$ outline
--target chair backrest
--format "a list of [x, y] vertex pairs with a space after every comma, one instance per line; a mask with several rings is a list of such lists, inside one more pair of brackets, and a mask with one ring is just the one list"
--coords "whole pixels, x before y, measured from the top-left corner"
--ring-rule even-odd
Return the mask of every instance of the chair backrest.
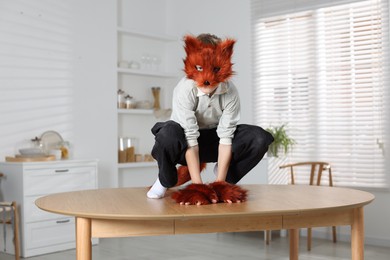
[[[302, 162], [292, 163], [280, 166], [279, 168], [289, 168], [290, 170], [290, 174], [291, 184], [296, 184], [296, 178], [295, 174], [297, 173], [297, 168], [305, 168], [305, 167], [310, 169], [309, 178], [309, 185], [317, 185], [317, 186], [321, 185], [321, 181], [323, 172], [327, 170], [328, 171], [329, 181], [329, 186], [333, 186], [333, 182], [332, 178], [331, 167], [329, 163], [328, 162], [314, 161], [309, 161], [307, 162]], [[316, 182], [314, 181], [315, 176], [317, 177]]]

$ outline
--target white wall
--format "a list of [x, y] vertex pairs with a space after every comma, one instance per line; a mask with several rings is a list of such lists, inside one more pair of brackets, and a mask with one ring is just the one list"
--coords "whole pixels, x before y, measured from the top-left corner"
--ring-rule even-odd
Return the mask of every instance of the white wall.
[[72, 140], [74, 135], [73, 128], [73, 107], [74, 94], [72, 81], [73, 77], [73, 60], [72, 14], [69, 9], [69, 4], [54, 0], [49, 3], [38, 1], [28, 4], [24, 1], [18, 0], [12, 1], [0, 0], [0, 148], [0, 159], [4, 160], [4, 156], [15, 156], [20, 148], [26, 148], [32, 145], [31, 139], [49, 130], [54, 130], [60, 133], [65, 140]]
[[116, 145], [115, 141], [116, 133], [115, 89], [116, 39], [116, 8], [115, 1], [70, 0], [66, 2], [60, 1], [12, 1], [0, 0], [1, 43], [0, 48], [1, 57], [0, 90], [0, 117], [1, 121], [0, 150], [1, 161], [6, 155], [10, 156], [18, 153], [18, 149], [30, 146], [30, 139], [48, 130], [58, 131], [65, 139], [73, 144], [75, 158], [99, 158], [100, 187], [116, 185], [115, 175]]
[[74, 105], [75, 137], [73, 141], [74, 145], [74, 153], [76, 158], [97, 158], [99, 162], [98, 174], [100, 187], [117, 186], [116, 161], [117, 157], [116, 130], [117, 121], [116, 106], [116, 10], [115, 1], [72, 0], [71, 9], [73, 16], [74, 54], [74, 84], [75, 100]]

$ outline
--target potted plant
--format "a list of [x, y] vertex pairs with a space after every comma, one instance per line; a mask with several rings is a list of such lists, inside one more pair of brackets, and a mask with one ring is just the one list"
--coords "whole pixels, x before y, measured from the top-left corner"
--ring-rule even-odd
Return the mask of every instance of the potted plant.
[[287, 153], [292, 147], [295, 143], [295, 141], [291, 138], [288, 135], [285, 128], [285, 124], [284, 124], [280, 126], [272, 126], [266, 129], [269, 133], [271, 133], [274, 138], [274, 142], [270, 145], [268, 150], [269, 156], [278, 157], [281, 148], [285, 152], [283, 153]]

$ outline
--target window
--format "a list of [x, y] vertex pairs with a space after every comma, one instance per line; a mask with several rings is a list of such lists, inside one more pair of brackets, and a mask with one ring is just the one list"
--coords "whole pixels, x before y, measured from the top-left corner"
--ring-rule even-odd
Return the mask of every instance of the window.
[[[293, 149], [287, 156], [287, 160], [294, 162], [316, 160], [331, 162], [335, 186], [374, 187], [386, 187], [384, 146], [386, 137], [386, 127], [389, 96], [387, 91], [389, 63], [388, 16], [387, 1], [373, 0], [326, 6], [283, 10], [283, 14], [268, 13], [263, 10], [277, 9], [272, 1], [252, 1], [253, 17], [254, 85], [254, 95], [255, 123], [264, 127], [286, 124], [289, 133], [296, 143]], [[276, 165], [269, 165], [274, 170]]]

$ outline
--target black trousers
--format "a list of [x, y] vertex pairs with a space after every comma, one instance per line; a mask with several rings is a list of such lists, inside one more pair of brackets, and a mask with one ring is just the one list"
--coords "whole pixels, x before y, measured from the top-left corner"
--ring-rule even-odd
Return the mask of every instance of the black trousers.
[[[159, 169], [159, 178], [162, 185], [167, 188], [175, 186], [177, 182], [177, 173], [176, 164], [186, 165], [185, 154], [188, 147], [183, 128], [177, 123], [173, 121], [167, 121], [165, 122], [159, 122], [155, 124], [151, 131], [155, 136], [155, 144], [152, 150], [152, 156], [157, 160]], [[232, 143], [232, 157], [226, 179], [227, 182], [235, 184], [243, 177], [254, 167], [258, 164], [268, 150], [268, 146], [274, 141], [272, 135], [260, 127], [251, 125], [242, 124], [237, 126]], [[198, 141], [200, 162], [217, 162], [218, 158], [219, 137], [217, 135], [216, 128], [212, 129], [205, 129], [199, 130], [200, 134]]]

